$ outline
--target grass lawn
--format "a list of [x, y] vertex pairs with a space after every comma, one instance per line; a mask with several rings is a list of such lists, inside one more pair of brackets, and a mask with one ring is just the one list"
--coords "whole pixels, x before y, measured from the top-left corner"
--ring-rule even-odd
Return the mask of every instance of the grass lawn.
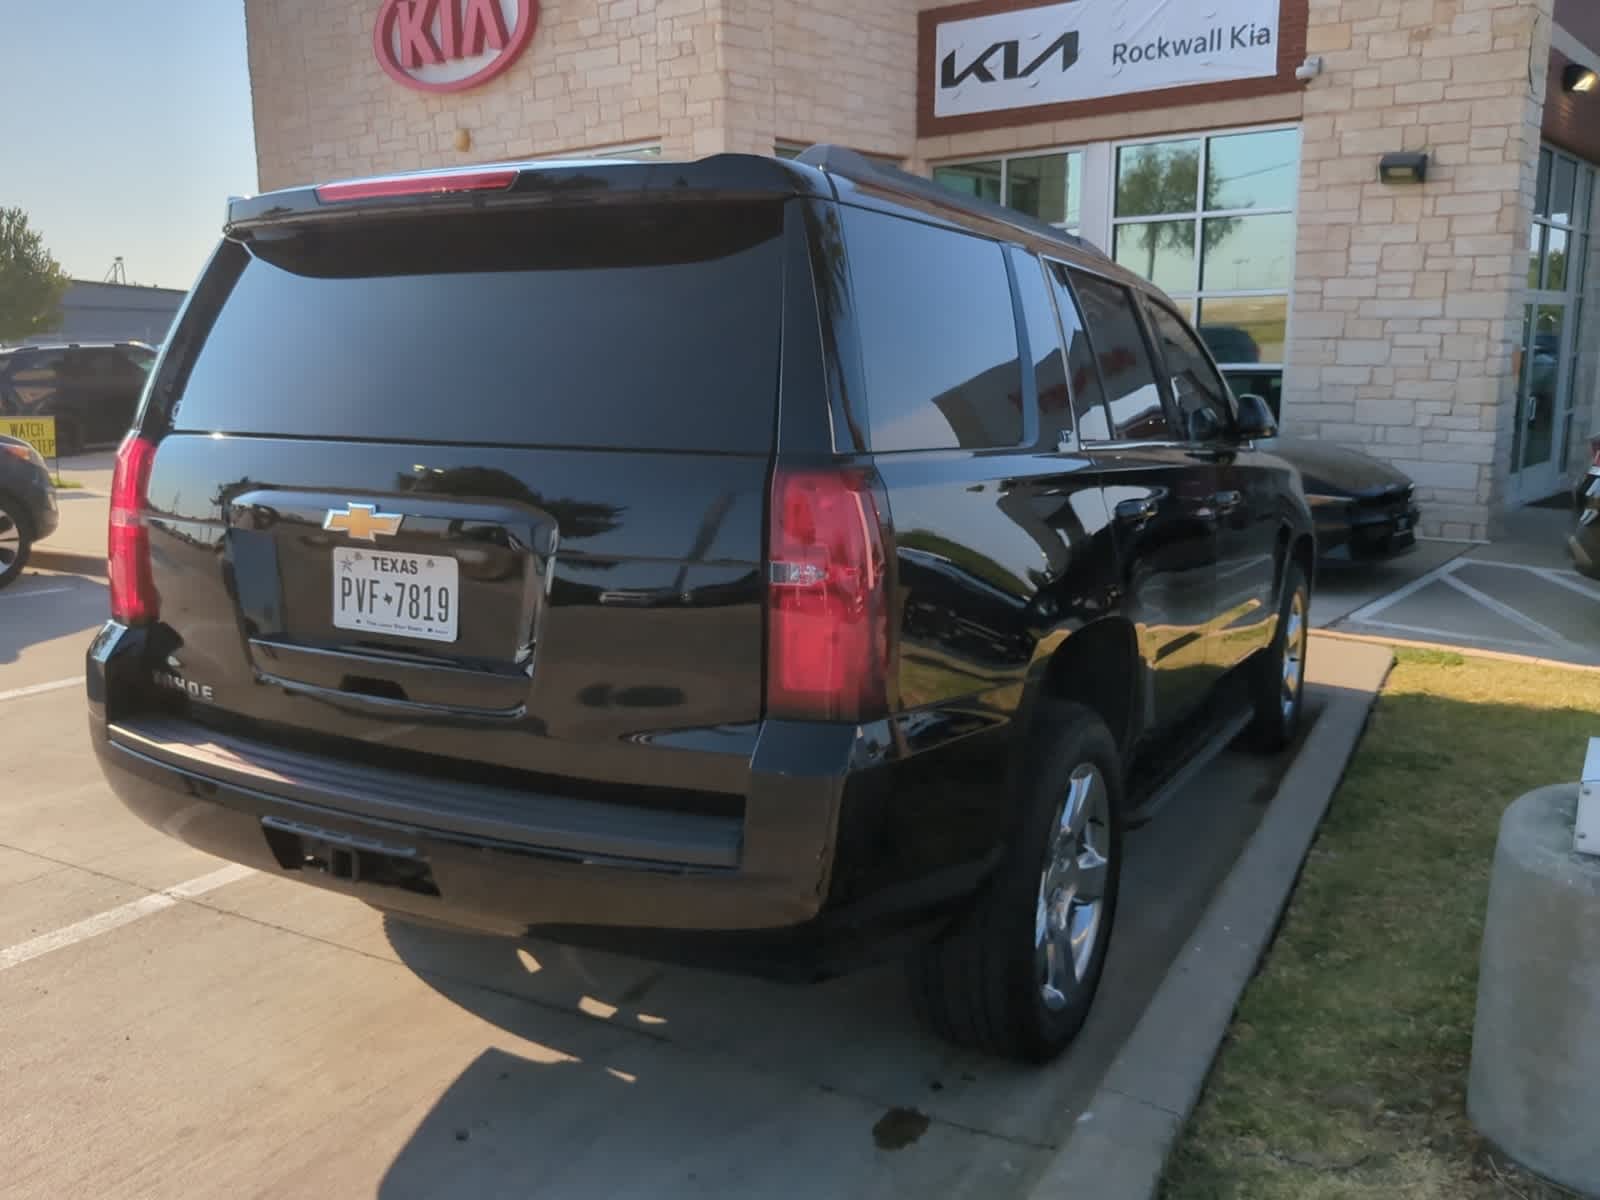
[[1588, 737], [1600, 734], [1600, 674], [1423, 651], [1403, 651], [1310, 856], [1274, 946], [1245, 995], [1199, 1106], [1167, 1170], [1164, 1200], [1374, 1198], [1545, 1198], [1571, 1195], [1517, 1171], [1476, 1136], [1465, 1111], [1481, 930], [1500, 815], [1510, 802], [1533, 787], [1579, 778]]

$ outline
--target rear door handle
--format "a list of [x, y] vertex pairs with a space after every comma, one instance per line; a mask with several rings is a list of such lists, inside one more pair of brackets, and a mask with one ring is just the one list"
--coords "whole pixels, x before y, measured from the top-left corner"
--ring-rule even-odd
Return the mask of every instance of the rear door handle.
[[1233, 512], [1243, 503], [1243, 495], [1237, 491], [1222, 491], [1215, 494], [1212, 498], [1212, 503], [1217, 512], [1224, 515]]
[[1159, 514], [1159, 499], [1156, 495], [1119, 501], [1115, 509], [1116, 516], [1119, 521], [1138, 526], [1146, 524]]

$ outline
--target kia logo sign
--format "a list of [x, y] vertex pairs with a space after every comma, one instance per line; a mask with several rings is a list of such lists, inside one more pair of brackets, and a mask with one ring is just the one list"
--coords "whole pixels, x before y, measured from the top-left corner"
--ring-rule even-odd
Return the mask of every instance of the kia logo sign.
[[374, 52], [384, 71], [400, 85], [434, 94], [461, 91], [484, 84], [507, 70], [525, 50], [539, 18], [537, 0], [383, 0], [373, 32]]

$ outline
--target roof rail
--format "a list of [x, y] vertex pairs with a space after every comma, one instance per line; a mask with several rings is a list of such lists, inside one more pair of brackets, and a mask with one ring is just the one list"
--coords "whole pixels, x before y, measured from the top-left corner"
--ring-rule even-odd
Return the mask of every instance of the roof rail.
[[1082, 237], [1067, 232], [1012, 208], [955, 192], [921, 176], [875, 162], [856, 151], [832, 144], [816, 144], [797, 156], [796, 162], [874, 189], [916, 199], [924, 204], [1004, 224], [1027, 234], [1063, 243], [1080, 252], [1104, 259], [1105, 251]]

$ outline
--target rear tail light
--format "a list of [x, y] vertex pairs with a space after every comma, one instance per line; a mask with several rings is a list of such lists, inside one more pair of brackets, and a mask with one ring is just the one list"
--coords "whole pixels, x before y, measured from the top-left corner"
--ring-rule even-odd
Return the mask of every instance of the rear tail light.
[[154, 621], [159, 613], [159, 598], [154, 585], [151, 567], [149, 538], [142, 514], [148, 500], [148, 484], [156, 449], [155, 442], [130, 433], [118, 449], [112, 483], [108, 543], [108, 570], [112, 616], [114, 620], [131, 625]]
[[325, 203], [334, 203], [373, 199], [486, 191], [508, 190], [518, 177], [517, 168], [504, 169], [424, 173], [320, 185], [315, 189], [318, 200]]
[[779, 469], [774, 478], [770, 519], [768, 609], [769, 626], [766, 707], [770, 717], [839, 721], [872, 720], [885, 712], [890, 652], [888, 565], [881, 514], [868, 471], [807, 471]]

